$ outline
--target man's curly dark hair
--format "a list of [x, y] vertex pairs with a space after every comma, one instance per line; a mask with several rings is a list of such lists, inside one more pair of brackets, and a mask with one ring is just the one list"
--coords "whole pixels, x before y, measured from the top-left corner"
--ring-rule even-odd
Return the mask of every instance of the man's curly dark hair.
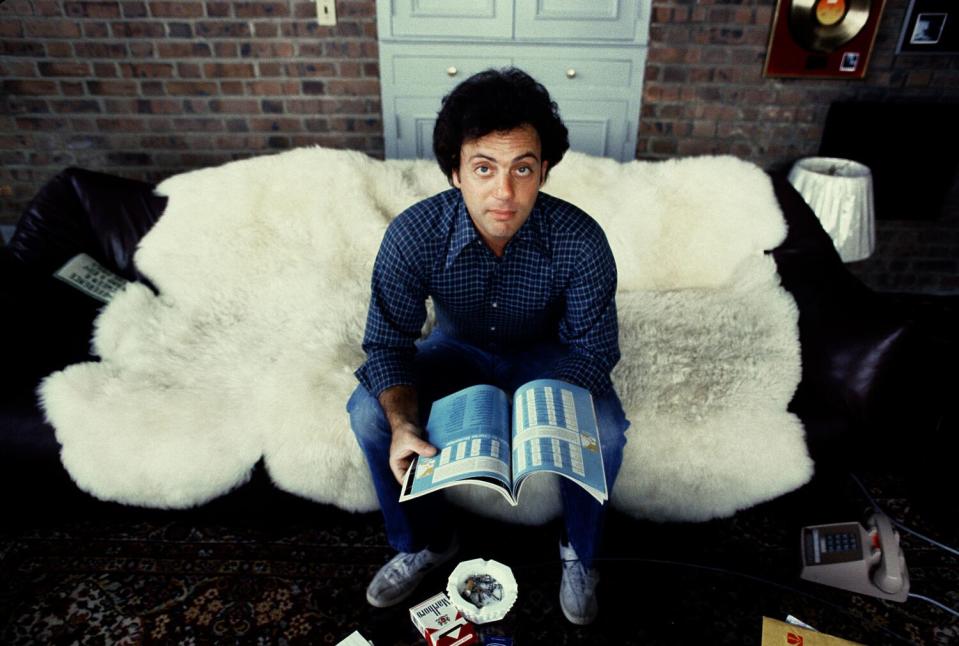
[[556, 103], [552, 101], [546, 88], [522, 70], [515, 68], [505, 68], [501, 70], [491, 69], [475, 74], [458, 85], [443, 99], [433, 133], [433, 147], [435, 156], [441, 168], [451, 182], [453, 171], [459, 169], [462, 142], [482, 137], [492, 132], [504, 132], [528, 124], [538, 132], [543, 160], [548, 161], [547, 172], [560, 162], [569, 147], [568, 132], [559, 115]]

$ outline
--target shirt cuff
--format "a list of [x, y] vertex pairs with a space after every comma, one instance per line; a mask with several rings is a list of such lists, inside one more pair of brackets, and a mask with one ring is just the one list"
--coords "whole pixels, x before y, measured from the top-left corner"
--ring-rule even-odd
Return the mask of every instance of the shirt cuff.
[[392, 353], [375, 353], [354, 373], [359, 381], [371, 395], [378, 398], [383, 391], [390, 387], [398, 385], [413, 385], [414, 383], [411, 361], [402, 356], [398, 356]]
[[587, 357], [574, 355], [564, 359], [554, 368], [553, 378], [571, 383], [587, 389], [595, 397], [604, 395], [613, 386], [609, 371], [599, 366], [592, 360]]

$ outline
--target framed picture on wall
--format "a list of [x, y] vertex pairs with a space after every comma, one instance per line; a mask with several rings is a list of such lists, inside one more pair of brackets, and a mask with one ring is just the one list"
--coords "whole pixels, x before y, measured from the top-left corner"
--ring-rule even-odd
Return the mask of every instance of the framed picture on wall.
[[952, 54], [959, 53], [959, 5], [955, 0], [911, 0], [903, 25], [897, 50], [898, 54]]
[[865, 78], [885, 0], [778, 0], [772, 24], [763, 73], [765, 77], [789, 77], [859, 79]]

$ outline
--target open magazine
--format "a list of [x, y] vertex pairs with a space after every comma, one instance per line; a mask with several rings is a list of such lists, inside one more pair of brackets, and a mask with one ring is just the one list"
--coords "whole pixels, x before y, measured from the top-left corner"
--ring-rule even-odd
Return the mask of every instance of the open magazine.
[[529, 475], [541, 472], [553, 472], [576, 482], [601, 503], [608, 499], [608, 495], [593, 399], [588, 390], [562, 381], [543, 379], [529, 382], [516, 390], [512, 402], [504, 391], [491, 385], [479, 385], [466, 388], [436, 401], [433, 405], [426, 426], [427, 440], [438, 449], [433, 457], [415, 456], [404, 478], [400, 501], [406, 501], [453, 485], [476, 484], [496, 489], [514, 506], [518, 505], [519, 491]]

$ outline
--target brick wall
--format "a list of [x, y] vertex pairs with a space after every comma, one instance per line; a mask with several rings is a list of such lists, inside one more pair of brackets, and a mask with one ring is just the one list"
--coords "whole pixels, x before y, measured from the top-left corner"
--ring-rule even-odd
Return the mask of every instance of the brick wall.
[[40, 185], [65, 166], [76, 165], [155, 182], [177, 172], [271, 151], [312, 144], [357, 149], [381, 157], [383, 150], [374, 0], [337, 0], [338, 23], [334, 28], [317, 25], [315, 2], [300, 0], [243, 2], [207, 0], [161, 1], [128, 0], [91, 2], [54, 0], [5, 0], [0, 6], [0, 224], [11, 224]]

